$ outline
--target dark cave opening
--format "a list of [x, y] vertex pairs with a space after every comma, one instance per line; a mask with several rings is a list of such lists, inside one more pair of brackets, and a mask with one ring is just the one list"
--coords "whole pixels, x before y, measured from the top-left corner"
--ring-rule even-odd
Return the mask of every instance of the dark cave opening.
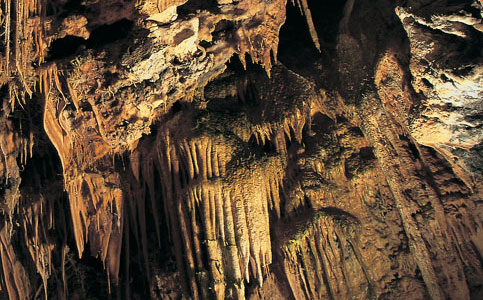
[[[78, 293], [81, 292], [82, 296], [88, 298], [95, 295], [98, 299], [110, 299], [112, 293], [109, 289], [109, 284], [102, 261], [93, 253], [86, 252], [81, 259], [76, 258], [75, 262], [77, 265], [76, 271], [82, 276], [77, 277], [85, 282], [73, 282], [74, 286], [74, 291]], [[86, 250], [90, 248], [89, 242], [85, 246]], [[77, 256], [77, 253], [72, 255]]]
[[[301, 64], [306, 64], [319, 58], [321, 54], [317, 50], [311, 37], [305, 16], [302, 15], [300, 9], [294, 5], [287, 3], [287, 17], [285, 22], [280, 31], [280, 38], [278, 54], [278, 59], [284, 64], [292, 69], [292, 68]], [[312, 1], [308, 0], [308, 5], [312, 15], [312, 19], [321, 44], [322, 56], [327, 51], [333, 51], [338, 33], [338, 25], [343, 16], [344, 8], [346, 1], [333, 0], [319, 1]]]
[[60, 17], [65, 17], [70, 14], [83, 11], [85, 8], [84, 4], [82, 4], [86, 2], [85, 1], [79, 0], [68, 0], [64, 5], [62, 8], [63, 11]]
[[[129, 295], [133, 290], [142, 299], [149, 299], [152, 295], [152, 288], [156, 289], [157, 276], [175, 276], [176, 265], [171, 234], [169, 230], [170, 222], [166, 214], [163, 195], [162, 175], [156, 166], [156, 160], [148, 164], [152, 169], [146, 172], [142, 171], [139, 175], [139, 181], [135, 178], [132, 169], [125, 167], [129, 165], [130, 158], [128, 155], [116, 157], [116, 171], [121, 174], [121, 184], [126, 187], [124, 207], [124, 228], [119, 276], [119, 286], [111, 290], [113, 299], [121, 295]], [[142, 137], [142, 140], [149, 147], [153, 146], [153, 135]], [[174, 106], [181, 108], [182, 103], [176, 102]], [[141, 161], [151, 159], [147, 157], [141, 157]], [[147, 243], [142, 242], [145, 236]], [[147, 280], [148, 276], [152, 281]]]
[[233, 32], [235, 28], [234, 23], [233, 21], [226, 20], [222, 20], [215, 25], [215, 29], [212, 33], [213, 40], [212, 45], [216, 41], [221, 39], [229, 35], [233, 34]]
[[49, 52], [47, 57], [47, 61], [51, 61], [68, 57], [75, 54], [85, 43], [87, 41], [81, 37], [68, 35], [66, 37], [54, 40], [51, 44]]
[[359, 153], [361, 158], [366, 161], [375, 160], [376, 158], [374, 152], [373, 147], [364, 147], [362, 148], [361, 148]]
[[54, 192], [52, 189], [52, 184], [58, 183], [58, 193], [63, 194], [62, 177], [62, 167], [58, 156], [54, 148], [51, 144], [45, 153], [41, 153], [37, 150], [34, 151], [34, 156], [27, 159], [27, 163], [23, 168], [21, 175], [23, 179], [19, 188], [23, 189], [27, 187], [35, 187], [39, 189], [42, 194], [42, 190], [48, 187], [49, 191], [45, 191], [50, 193]]
[[248, 142], [248, 143], [254, 150], [258, 150], [265, 154], [273, 154], [277, 153], [275, 145], [267, 138], [263, 141], [260, 140], [256, 138], [255, 134], [252, 134]]
[[2, 106], [4, 106], [4, 103], [3, 102], [7, 101], [8, 97], [7, 98], [8, 92], [8, 85], [0, 85], [0, 99], [2, 99]]
[[303, 143], [308, 154], [314, 152], [312, 151], [317, 151], [318, 145], [322, 140], [328, 139], [331, 133], [335, 128], [336, 122], [327, 116], [319, 112], [317, 112], [311, 117], [311, 121], [305, 125], [302, 132], [303, 138]]
[[126, 38], [133, 27], [133, 21], [126, 19], [122, 19], [114, 23], [102, 25], [96, 28], [92, 31], [90, 36], [86, 44], [88, 48], [98, 49], [107, 44]]
[[69, 35], [63, 38], [57, 39], [52, 42], [47, 57], [47, 61], [51, 61], [65, 58], [76, 54], [79, 50], [84, 48], [93, 49], [100, 49], [104, 46], [126, 38], [133, 27], [133, 21], [126, 19], [122, 19], [114, 23], [102, 25], [92, 30], [89, 39], [86, 40], [83, 38], [76, 36]]
[[226, 64], [227, 68], [228, 71], [232, 71], [233, 72], [237, 75], [243, 75], [249, 73], [250, 71], [255, 72], [265, 72], [263, 68], [263, 67], [258, 64], [254, 63], [250, 55], [246, 53], [244, 57], [246, 63], [245, 67], [243, 64], [240, 59], [241, 58], [237, 55], [233, 55], [230, 59]]
[[321, 1], [313, 0], [309, 0], [308, 3], [312, 14], [312, 18], [318, 34], [318, 36], [322, 44], [330, 45], [335, 44], [339, 29], [339, 21], [343, 18], [344, 14], [344, 8], [346, 4], [347, 0], [327, 0]]
[[174, 115], [181, 111], [182, 109], [182, 105], [180, 101], [179, 100], [174, 103], [173, 104], [170, 110], [170, 112], [173, 116]]
[[209, 10], [218, 9], [218, 4], [217, 0], [188, 0], [186, 3], [177, 7], [177, 12], [179, 16], [184, 16], [195, 13], [198, 11], [205, 10]]

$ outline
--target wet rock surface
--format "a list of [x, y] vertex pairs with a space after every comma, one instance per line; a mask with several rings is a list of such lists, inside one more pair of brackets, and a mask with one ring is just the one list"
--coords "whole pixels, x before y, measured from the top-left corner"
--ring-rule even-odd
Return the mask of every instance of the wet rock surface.
[[481, 1], [378, 1], [148, 0], [132, 1], [2, 0], [0, 4], [1, 41], [0, 46], [0, 180], [0, 299], [481, 299], [483, 295], [483, 237], [481, 123], [483, 87], [483, 10]]

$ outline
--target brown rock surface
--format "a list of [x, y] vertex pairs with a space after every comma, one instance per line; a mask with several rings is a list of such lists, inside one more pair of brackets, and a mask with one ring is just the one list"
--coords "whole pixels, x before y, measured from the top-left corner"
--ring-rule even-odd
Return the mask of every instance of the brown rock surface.
[[483, 10], [481, 1], [362, 1], [203, 0], [0, 0], [0, 153], [0, 299], [473, 299], [483, 298], [482, 120], [483, 104]]

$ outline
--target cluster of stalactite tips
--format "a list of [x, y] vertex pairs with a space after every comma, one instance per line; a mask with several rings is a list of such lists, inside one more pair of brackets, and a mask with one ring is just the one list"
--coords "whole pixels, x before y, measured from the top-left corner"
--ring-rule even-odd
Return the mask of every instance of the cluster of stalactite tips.
[[0, 299], [288, 299], [483, 299], [483, 196], [483, 131], [483, 8], [480, 0], [463, 1], [301, 0], [0, 0]]

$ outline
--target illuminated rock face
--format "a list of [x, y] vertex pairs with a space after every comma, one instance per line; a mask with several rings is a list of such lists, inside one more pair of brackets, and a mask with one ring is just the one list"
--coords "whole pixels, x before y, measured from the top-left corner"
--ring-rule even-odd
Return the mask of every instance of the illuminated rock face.
[[0, 152], [0, 205], [0, 299], [105, 299], [109, 297], [144, 299], [475, 299], [483, 298], [482, 165], [481, 149], [483, 9], [480, 1], [349, 1], [223, 0], [81, 1], [1, 0], [0, 5], [1, 44], [0, 49]]

